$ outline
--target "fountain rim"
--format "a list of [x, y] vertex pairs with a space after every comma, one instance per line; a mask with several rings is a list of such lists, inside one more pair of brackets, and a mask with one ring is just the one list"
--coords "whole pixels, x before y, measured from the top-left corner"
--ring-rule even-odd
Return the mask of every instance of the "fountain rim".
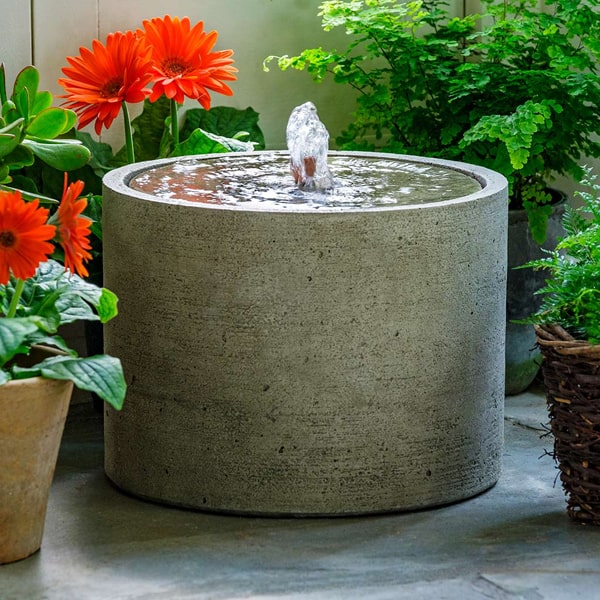
[[132, 179], [150, 169], [166, 166], [171, 163], [195, 160], [215, 160], [230, 157], [265, 155], [285, 156], [290, 154], [287, 150], [262, 150], [258, 151], [185, 155], [176, 157], [169, 157], [137, 162], [119, 167], [105, 174], [102, 181], [104, 186], [112, 191], [160, 204], [200, 208], [210, 210], [295, 215], [318, 214], [324, 216], [367, 212], [371, 213], [432, 208], [463, 204], [496, 195], [507, 189], [508, 183], [503, 175], [486, 167], [458, 161], [405, 154], [362, 151], [328, 151], [328, 157], [341, 157], [372, 158], [428, 164], [456, 171], [474, 179], [481, 185], [481, 189], [464, 196], [431, 202], [365, 207], [345, 207], [339, 210], [332, 209], [326, 211], [304, 210], [298, 207], [293, 211], [283, 211], [268, 207], [263, 208], [234, 206], [225, 204], [208, 204], [179, 199], [162, 198], [137, 190], [129, 185]]

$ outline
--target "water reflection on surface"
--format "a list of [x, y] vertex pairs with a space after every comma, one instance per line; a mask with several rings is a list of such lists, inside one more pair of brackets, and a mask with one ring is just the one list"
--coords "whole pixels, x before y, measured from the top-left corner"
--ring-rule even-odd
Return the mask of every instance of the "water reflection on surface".
[[308, 210], [337, 211], [345, 209], [370, 208], [398, 205], [413, 205], [459, 198], [482, 190], [479, 182], [467, 174], [442, 166], [399, 159], [344, 155], [330, 156], [328, 162], [335, 181], [335, 188], [326, 192], [298, 190], [290, 174], [289, 161], [287, 155], [267, 152], [251, 154], [231, 154], [205, 159], [184, 159], [144, 171], [129, 182], [131, 188], [160, 198], [254, 210]]

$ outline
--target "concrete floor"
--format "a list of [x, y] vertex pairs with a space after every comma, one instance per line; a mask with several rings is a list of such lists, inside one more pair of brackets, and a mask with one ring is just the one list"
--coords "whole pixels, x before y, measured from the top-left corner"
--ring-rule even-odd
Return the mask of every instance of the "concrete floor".
[[44, 540], [41, 552], [21, 562], [0, 567], [0, 600], [220, 600], [224, 599], [347, 600], [470, 600], [481, 599], [564, 600], [600, 598], [600, 529], [571, 523], [566, 516], [563, 491], [553, 483], [557, 474], [552, 459], [543, 453], [550, 448], [550, 438], [540, 438], [546, 418], [543, 396], [536, 390], [506, 400], [506, 443], [503, 473], [497, 486], [472, 500], [441, 508], [395, 515], [332, 519], [262, 519], [205, 514], [164, 507], [136, 500], [115, 490], [102, 473], [102, 417], [81, 406], [70, 414], [49, 503]]

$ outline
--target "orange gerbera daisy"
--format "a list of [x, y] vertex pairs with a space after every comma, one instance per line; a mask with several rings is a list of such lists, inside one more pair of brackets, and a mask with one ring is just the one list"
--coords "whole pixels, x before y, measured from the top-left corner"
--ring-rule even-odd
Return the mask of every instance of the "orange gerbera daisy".
[[91, 244], [89, 240], [91, 222], [88, 218], [81, 216], [87, 205], [87, 199], [80, 198], [84, 185], [83, 181], [77, 181], [67, 185], [67, 175], [65, 172], [63, 194], [58, 208], [52, 219], [57, 225], [57, 241], [64, 250], [64, 262], [65, 268], [83, 277], [87, 276], [88, 272], [83, 263], [91, 258]]
[[8, 283], [11, 271], [15, 277], [24, 280], [33, 276], [41, 262], [45, 262], [54, 249], [53, 244], [49, 241], [54, 237], [55, 227], [47, 223], [49, 210], [39, 206], [39, 200], [27, 201], [23, 200], [19, 191], [10, 192], [6, 191], [0, 191], [0, 284]]
[[237, 69], [233, 67], [232, 50], [212, 51], [218, 36], [216, 30], [206, 33], [203, 28], [203, 22], [199, 22], [192, 28], [188, 16], [181, 19], [176, 17], [172, 18], [168, 16], [143, 21], [144, 31], [137, 33], [145, 35], [146, 43], [152, 48], [152, 58], [154, 63], [152, 80], [154, 84], [149, 100], [153, 102], [163, 95], [179, 104], [183, 103], [185, 97], [196, 100], [206, 109], [210, 109], [210, 98], [208, 90], [230, 96], [234, 93], [223, 81], [235, 81]]
[[124, 102], [135, 103], [143, 101], [151, 91], [145, 88], [152, 78], [150, 54], [150, 49], [146, 47], [143, 40], [132, 31], [109, 33], [105, 46], [98, 40], [92, 41], [92, 50], [81, 47], [79, 57], [66, 57], [71, 66], [61, 70], [69, 78], [62, 78], [58, 80], [67, 93], [61, 97], [68, 99], [66, 105], [77, 112], [80, 118], [78, 128], [84, 127], [95, 119], [95, 132], [100, 135], [103, 125], [107, 130], [117, 116]]

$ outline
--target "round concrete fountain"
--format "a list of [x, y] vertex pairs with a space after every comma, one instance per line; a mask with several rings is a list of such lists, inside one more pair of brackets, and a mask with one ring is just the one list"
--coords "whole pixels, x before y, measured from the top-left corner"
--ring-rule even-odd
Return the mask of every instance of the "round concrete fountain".
[[[404, 510], [437, 505], [468, 498], [494, 485], [500, 473], [503, 432], [507, 187], [503, 177], [483, 168], [451, 162], [387, 154], [330, 153], [329, 165], [340, 186], [324, 197], [305, 197], [286, 189], [289, 170], [287, 153], [259, 152], [169, 159], [131, 165], [111, 172], [104, 179], [104, 283], [120, 297], [120, 316], [105, 326], [106, 351], [121, 358], [130, 385], [123, 412], [106, 411], [106, 473], [122, 489], [150, 500], [199, 509], [261, 515], [342, 515]], [[352, 199], [346, 198], [345, 187], [355, 190]]]

